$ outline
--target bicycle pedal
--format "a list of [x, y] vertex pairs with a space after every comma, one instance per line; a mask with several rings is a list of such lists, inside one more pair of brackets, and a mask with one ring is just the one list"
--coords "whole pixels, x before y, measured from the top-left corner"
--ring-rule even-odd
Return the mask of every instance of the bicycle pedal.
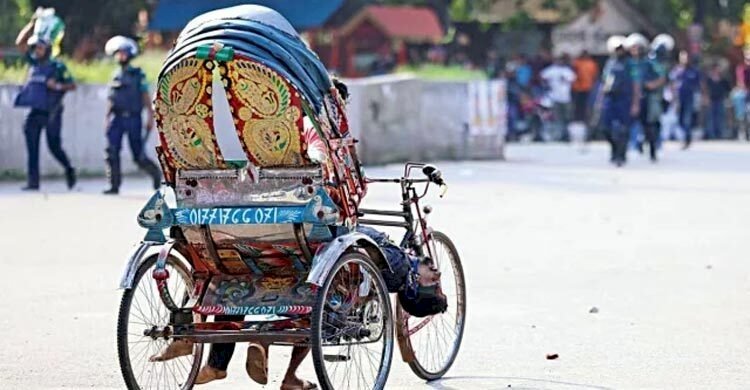
[[351, 360], [351, 356], [341, 355], [324, 355], [324, 360], [328, 362], [345, 362]]

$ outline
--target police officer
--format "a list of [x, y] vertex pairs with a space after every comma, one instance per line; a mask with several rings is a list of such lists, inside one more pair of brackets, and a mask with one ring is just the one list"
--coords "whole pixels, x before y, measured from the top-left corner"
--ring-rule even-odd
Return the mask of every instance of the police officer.
[[611, 162], [620, 167], [626, 163], [627, 144], [632, 118], [639, 112], [639, 88], [633, 77], [633, 72], [624, 45], [624, 40], [619, 37], [613, 37], [617, 40], [610, 40], [607, 45], [613, 52], [613, 56], [604, 69], [602, 89], [604, 96], [602, 108], [602, 124], [607, 132], [612, 149]]
[[647, 142], [648, 140], [650, 151], [650, 158], [653, 163], [657, 161], [657, 152], [661, 145], [661, 117], [664, 112], [665, 105], [664, 98], [664, 89], [668, 80], [668, 71], [670, 67], [669, 60], [670, 54], [674, 47], [674, 39], [670, 36], [666, 34], [658, 34], [651, 43], [651, 50], [645, 70], [643, 84], [642, 82], [643, 94], [641, 108], [641, 118]]
[[26, 58], [30, 65], [29, 74], [26, 84], [22, 88], [15, 101], [15, 106], [31, 108], [24, 123], [24, 129], [27, 151], [27, 185], [22, 189], [28, 191], [35, 191], [39, 189], [39, 143], [42, 129], [46, 129], [46, 136], [48, 148], [57, 161], [64, 167], [67, 186], [70, 190], [75, 186], [76, 180], [75, 171], [62, 147], [61, 130], [63, 107], [63, 96], [68, 91], [74, 90], [76, 86], [65, 65], [61, 62], [51, 57], [51, 44], [45, 37], [33, 35], [35, 19], [33, 19], [21, 30], [16, 40], [16, 44], [21, 52], [26, 53]]
[[[635, 33], [627, 37], [626, 45], [631, 55], [630, 64], [633, 76], [636, 81], [641, 92], [639, 102], [639, 114], [637, 120], [649, 144], [650, 158], [652, 162], [657, 162], [657, 150], [659, 146], [659, 122], [662, 111], [662, 100], [663, 88], [666, 82], [666, 70], [655, 58], [647, 56], [647, 51], [649, 44], [648, 40], [641, 34]], [[637, 140], [640, 150], [642, 151], [641, 141]]]
[[152, 129], [154, 112], [151, 105], [146, 77], [140, 68], [131, 66], [130, 61], [138, 54], [138, 47], [132, 39], [121, 36], [115, 36], [108, 41], [105, 48], [106, 53], [115, 57], [120, 66], [116, 72], [110, 85], [109, 106], [106, 118], [107, 123], [106, 130], [107, 142], [106, 155], [107, 173], [110, 186], [103, 194], [118, 194], [121, 181], [120, 153], [123, 136], [127, 134], [132, 155], [137, 166], [152, 177], [154, 190], [159, 188], [161, 175], [159, 168], [150, 160], [146, 156], [143, 149], [145, 140], [142, 130], [142, 119], [141, 115], [144, 108], [147, 110], [146, 137]]

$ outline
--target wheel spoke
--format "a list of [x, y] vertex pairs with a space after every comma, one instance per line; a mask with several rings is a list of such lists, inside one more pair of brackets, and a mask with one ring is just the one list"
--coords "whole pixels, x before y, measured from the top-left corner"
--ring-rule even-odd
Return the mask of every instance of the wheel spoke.
[[[173, 340], [163, 338], [153, 339], [142, 334], [142, 330], [155, 328], [162, 329], [169, 325], [169, 310], [162, 304], [156, 284], [151, 276], [155, 264], [155, 260], [149, 260], [141, 266], [146, 270], [139, 269], [134, 285], [126, 294], [131, 294], [125, 331], [120, 330], [120, 336], [127, 347], [130, 374], [136, 385], [144, 390], [159, 389], [175, 390], [184, 388], [188, 383], [190, 376], [196, 372], [200, 354], [195, 348], [193, 354], [176, 358], [161, 362], [150, 362], [150, 357], [164, 352]], [[181, 304], [185, 303], [191, 290], [191, 274], [181, 265], [177, 265], [169, 258], [166, 268], [171, 276], [168, 282], [169, 292], [179, 299]]]
[[[329, 384], [335, 388], [370, 389], [383, 386], [381, 372], [389, 367], [393, 341], [393, 333], [387, 291], [383, 288], [381, 276], [368, 261], [352, 256], [333, 268], [330, 275], [330, 280], [321, 291], [322, 311], [315, 319], [321, 324], [320, 342], [331, 341], [330, 345], [320, 345], [315, 359], [321, 359], [325, 350], [338, 351], [338, 356], [347, 357], [342, 361], [328, 361], [322, 359], [323, 372]], [[364, 329], [371, 331], [367, 336], [357, 336]], [[340, 306], [327, 304], [338, 300], [342, 302]]]
[[[453, 247], [441, 233], [434, 233], [430, 243], [435, 267], [441, 272], [441, 289], [447, 300], [449, 306], [445, 312], [432, 316], [428, 324], [422, 324], [422, 319], [411, 317], [406, 318], [406, 332], [414, 331], [409, 336], [412, 351], [416, 357], [416, 361], [412, 363], [412, 367], [418, 375], [426, 379], [436, 379], [441, 376], [454, 360], [460, 346], [460, 339], [463, 330], [465, 313], [464, 282], [462, 273], [460, 269], [460, 261]], [[400, 311], [399, 315], [406, 315]]]

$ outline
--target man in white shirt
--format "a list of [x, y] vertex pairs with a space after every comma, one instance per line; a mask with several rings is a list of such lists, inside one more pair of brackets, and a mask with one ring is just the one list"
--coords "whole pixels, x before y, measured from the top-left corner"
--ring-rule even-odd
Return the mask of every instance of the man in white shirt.
[[548, 89], [548, 96], [553, 103], [555, 116], [562, 135], [561, 140], [565, 142], [569, 142], [568, 124], [570, 120], [572, 95], [571, 97], [571, 87], [576, 78], [576, 74], [566, 62], [566, 56], [564, 54], [556, 58], [554, 63], [543, 69], [540, 75]]

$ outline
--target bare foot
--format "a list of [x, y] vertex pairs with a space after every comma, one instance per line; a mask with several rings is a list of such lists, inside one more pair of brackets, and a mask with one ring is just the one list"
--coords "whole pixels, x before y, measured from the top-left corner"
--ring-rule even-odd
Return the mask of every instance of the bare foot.
[[193, 343], [189, 341], [181, 340], [175, 340], [168, 345], [160, 354], [154, 355], [149, 358], [149, 361], [153, 362], [157, 362], [170, 360], [178, 357], [190, 355], [193, 353]]
[[266, 349], [262, 345], [251, 343], [248, 348], [246, 366], [246, 370], [251, 379], [260, 384], [266, 385], [268, 381], [268, 369]]
[[199, 372], [194, 383], [197, 385], [203, 384], [211, 382], [215, 380], [220, 380], [226, 378], [228, 372], [214, 368], [210, 366], [206, 365]]
[[280, 390], [308, 390], [317, 389], [317, 385], [308, 381], [299, 378], [295, 376], [291, 377], [286, 377], [282, 383]]

